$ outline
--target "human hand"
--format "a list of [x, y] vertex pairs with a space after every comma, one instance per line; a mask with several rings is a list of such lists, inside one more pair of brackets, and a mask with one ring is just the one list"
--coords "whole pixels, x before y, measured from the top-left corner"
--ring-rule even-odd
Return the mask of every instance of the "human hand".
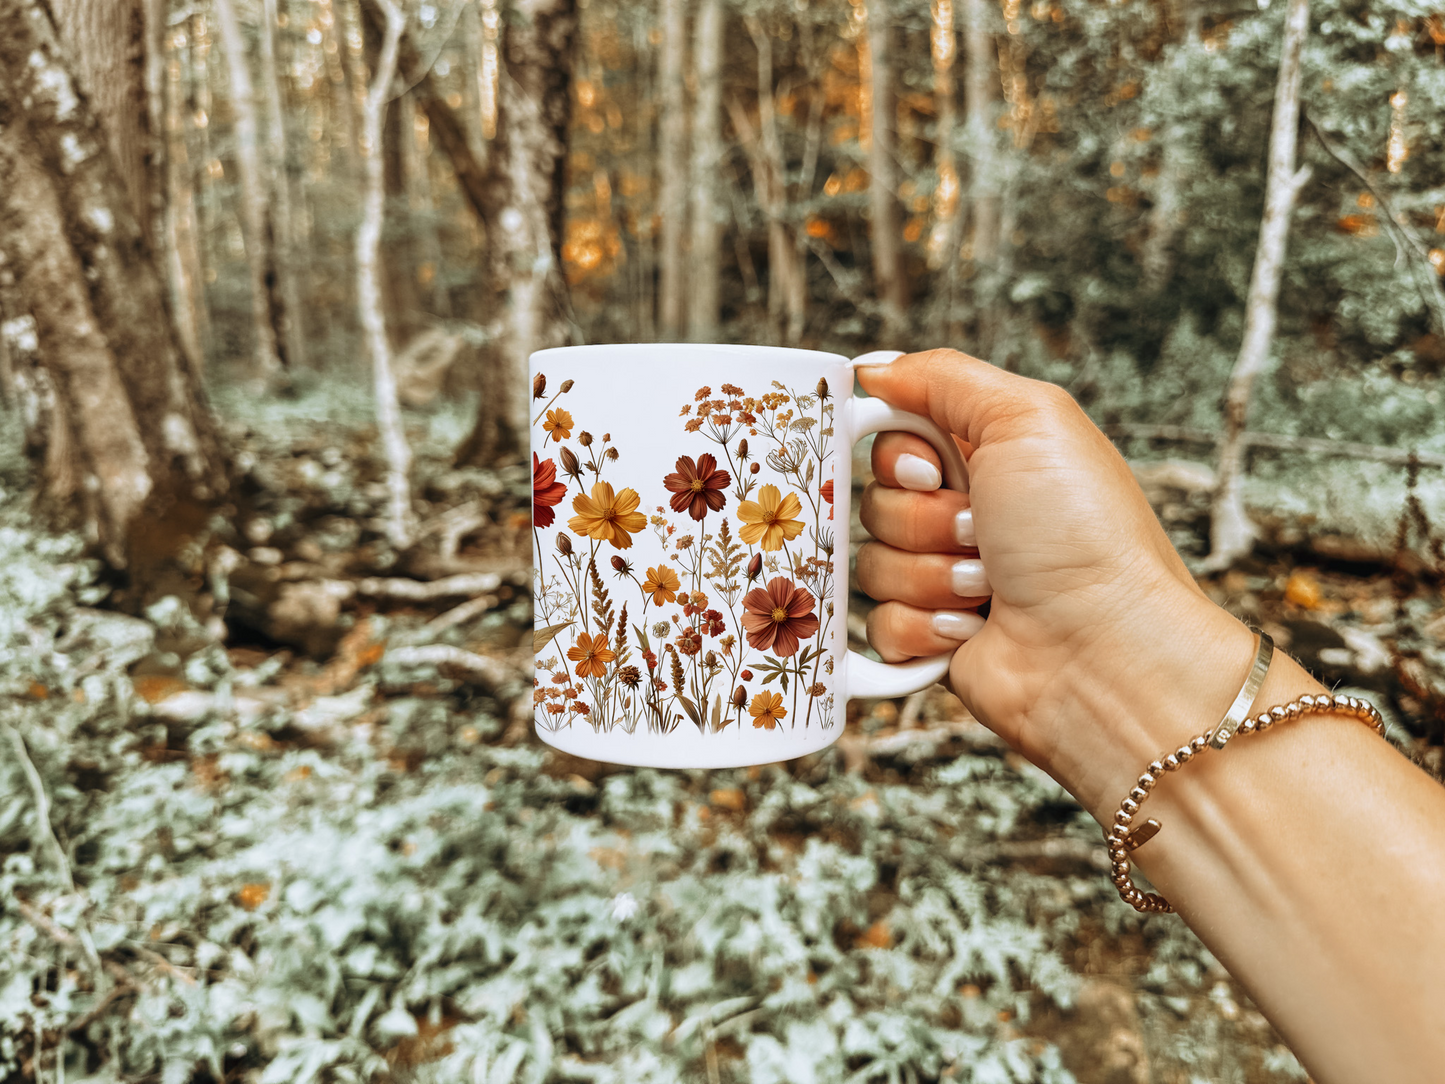
[[[1230, 703], [1253, 659], [1253, 634], [1203, 595], [1164, 533], [1122, 457], [1069, 396], [1056, 386], [1013, 375], [953, 350], [908, 355], [882, 367], [858, 367], [859, 382], [869, 394], [928, 417], [953, 434], [969, 463], [970, 494], [916, 488], [936, 483], [938, 456], [923, 440], [901, 433], [879, 434], [872, 453], [875, 482], [864, 491], [861, 522], [877, 538], [860, 549], [857, 567], [862, 590], [881, 602], [869, 618], [869, 638], [886, 662], [956, 650], [950, 672], [951, 686], [977, 718], [1054, 777], [1097, 815], [1110, 813], [1141, 765], [1217, 720]], [[992, 591], [986, 624], [971, 613]]]

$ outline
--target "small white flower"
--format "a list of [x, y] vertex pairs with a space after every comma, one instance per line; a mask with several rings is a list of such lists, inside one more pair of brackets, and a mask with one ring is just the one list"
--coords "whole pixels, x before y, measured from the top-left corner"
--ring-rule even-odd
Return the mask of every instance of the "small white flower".
[[615, 896], [611, 903], [612, 918], [618, 922], [625, 922], [636, 914], [640, 909], [640, 905], [630, 892], [624, 892]]

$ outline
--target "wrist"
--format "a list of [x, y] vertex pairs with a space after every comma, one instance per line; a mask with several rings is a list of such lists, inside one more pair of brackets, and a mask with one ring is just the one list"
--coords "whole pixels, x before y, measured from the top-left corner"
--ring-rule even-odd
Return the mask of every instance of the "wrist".
[[[1258, 638], [1247, 626], [1197, 592], [1182, 587], [1152, 595], [1151, 617], [1141, 617], [1099, 644], [1097, 656], [1079, 669], [1070, 700], [1075, 718], [1066, 729], [1082, 738], [1060, 756], [1055, 775], [1101, 823], [1107, 823], [1148, 763], [1217, 724], [1228, 710], [1253, 665]], [[1320, 688], [1294, 663], [1282, 667], [1278, 653], [1255, 704], [1272, 704]]]

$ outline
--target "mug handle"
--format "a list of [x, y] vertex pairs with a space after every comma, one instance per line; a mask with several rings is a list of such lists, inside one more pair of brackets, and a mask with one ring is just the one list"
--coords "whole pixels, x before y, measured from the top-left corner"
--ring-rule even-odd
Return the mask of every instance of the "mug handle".
[[[967, 494], [969, 489], [966, 463], [952, 437], [930, 419], [896, 408], [878, 398], [860, 398], [855, 395], [847, 399], [848, 425], [846, 431], [851, 444], [870, 434], [886, 431], [900, 431], [914, 434], [927, 440], [940, 455], [944, 486]], [[849, 649], [845, 656], [842, 685], [845, 700], [855, 698], [893, 698], [918, 692], [943, 679], [948, 672], [953, 652], [894, 664], [878, 662]]]

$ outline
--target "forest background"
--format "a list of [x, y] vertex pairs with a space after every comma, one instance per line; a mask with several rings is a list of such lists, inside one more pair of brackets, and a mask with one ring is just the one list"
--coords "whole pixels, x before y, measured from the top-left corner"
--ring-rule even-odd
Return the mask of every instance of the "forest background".
[[[546, 752], [532, 734], [526, 354], [573, 341], [773, 342], [843, 352], [950, 345], [1067, 387], [1118, 443], [1210, 595], [1267, 630], [1323, 677], [1380, 703], [1399, 748], [1439, 776], [1445, 741], [1441, 367], [1445, 367], [1445, 17], [1427, 4], [1316, 0], [435, 0], [0, 0], [0, 1079], [135, 1081], [1077, 1081], [1122, 1084], [1305, 1080], [1305, 1073], [1217, 962], [1173, 917], [1139, 918], [1113, 894], [1096, 826], [1055, 786], [995, 740], [945, 691], [849, 706], [849, 733], [833, 750], [784, 766], [724, 773], [620, 771]], [[866, 600], [856, 596], [849, 634], [860, 648]]]

